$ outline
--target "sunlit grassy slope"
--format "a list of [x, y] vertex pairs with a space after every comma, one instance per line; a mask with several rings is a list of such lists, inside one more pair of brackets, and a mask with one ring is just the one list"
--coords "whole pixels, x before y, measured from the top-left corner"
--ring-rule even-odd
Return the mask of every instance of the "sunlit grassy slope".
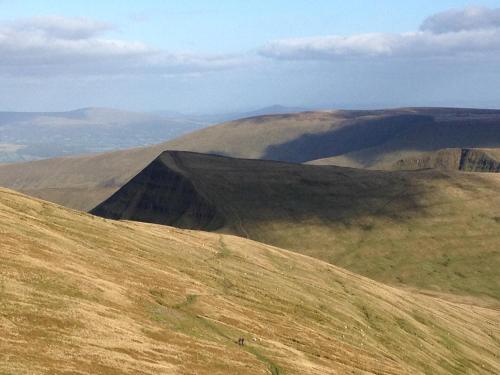
[[[5, 374], [318, 374], [494, 374], [500, 372], [500, 315], [497, 310], [451, 302], [386, 286], [335, 267], [324, 262], [241, 238], [139, 223], [110, 221], [63, 208], [6, 190], [0, 191], [0, 373]], [[244, 336], [247, 344], [241, 348], [235, 341]]]
[[313, 166], [256, 160], [238, 159], [184, 152], [166, 152], [93, 212], [104, 217], [144, 221], [195, 229], [215, 230], [238, 235], [312, 256], [384, 282], [430, 289], [438, 292], [467, 294], [500, 299], [500, 174], [448, 172], [444, 171], [390, 172], [359, 170], [329, 166]]

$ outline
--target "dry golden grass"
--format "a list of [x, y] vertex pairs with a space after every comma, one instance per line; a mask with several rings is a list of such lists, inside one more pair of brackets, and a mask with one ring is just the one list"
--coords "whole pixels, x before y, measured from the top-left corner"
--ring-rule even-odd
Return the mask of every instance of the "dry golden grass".
[[[154, 225], [106, 220], [37, 200], [6, 190], [0, 190], [0, 374], [272, 374], [500, 374], [500, 311], [468, 304], [452, 302], [387, 286], [311, 258], [233, 236], [181, 230]], [[243, 348], [234, 342], [241, 336], [247, 339]]]

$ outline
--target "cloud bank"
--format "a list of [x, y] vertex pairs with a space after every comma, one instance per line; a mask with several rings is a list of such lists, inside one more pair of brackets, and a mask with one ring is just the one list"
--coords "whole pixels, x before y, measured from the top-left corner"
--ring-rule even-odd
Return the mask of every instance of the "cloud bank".
[[343, 58], [374, 58], [379, 57], [410, 58], [454, 57], [463, 55], [500, 53], [500, 9], [492, 9], [480, 7], [470, 7], [462, 10], [453, 10], [436, 14], [424, 20], [419, 30], [405, 33], [373, 33], [343, 36], [338, 35], [288, 39], [270, 42], [258, 51], [263, 56], [279, 60], [335, 60]]
[[184, 53], [171, 53], [153, 48], [143, 43], [107, 38], [106, 33], [114, 28], [111, 25], [86, 18], [74, 18], [49, 16], [32, 18], [0, 25], [0, 74], [14, 76], [25, 75], [133, 75], [194, 73], [233, 68], [242, 64], [243, 60], [239, 56], [217, 55], [212, 56]]
[[470, 55], [500, 55], [500, 10], [481, 7], [469, 7], [464, 9], [450, 10], [433, 15], [424, 20], [418, 30], [404, 33], [369, 33], [344, 36], [336, 35], [278, 40], [267, 43], [254, 54], [224, 55], [205, 55], [193, 53], [177, 53], [156, 49], [144, 43], [110, 38], [108, 33], [114, 30], [113, 25], [87, 18], [74, 18], [55, 16], [35, 17], [8, 23], [0, 24], [0, 76], [7, 76], [133, 76], [195, 74], [206, 72], [226, 70], [253, 64], [263, 56], [278, 61], [284, 60], [313, 61], [333, 61], [351, 59], [361, 59], [392, 58], [396, 59], [437, 58], [453, 58]]

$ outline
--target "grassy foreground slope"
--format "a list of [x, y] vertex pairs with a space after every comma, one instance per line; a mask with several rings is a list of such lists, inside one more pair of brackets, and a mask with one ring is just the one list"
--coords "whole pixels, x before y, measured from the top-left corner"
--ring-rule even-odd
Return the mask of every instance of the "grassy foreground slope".
[[91, 212], [104, 217], [150, 222], [194, 229], [215, 230], [238, 235], [312, 256], [383, 282], [408, 285], [437, 291], [487, 296], [500, 300], [500, 252], [500, 174], [475, 174], [443, 171], [387, 172], [351, 169], [332, 166], [315, 166], [258, 160], [240, 159], [184, 152], [165, 152], [126, 185]]
[[[228, 374], [367, 374], [492, 374], [500, 372], [500, 315], [497, 310], [451, 302], [386, 286], [311, 258], [236, 237], [138, 223], [109, 221], [40, 201], [6, 190], [0, 190], [0, 374]], [[240, 337], [246, 337], [246, 346], [240, 347], [235, 342]]]
[[417, 152], [431, 151], [452, 147], [500, 147], [500, 111], [444, 108], [404, 108], [388, 110], [368, 111], [322, 111], [262, 116], [233, 121], [191, 133], [172, 141], [149, 147], [88, 156], [46, 160], [20, 164], [0, 166], [0, 185], [74, 208], [88, 210], [110, 196], [165, 150], [180, 150], [220, 154], [234, 157], [279, 160], [300, 163], [334, 156], [338, 165], [367, 168], [378, 168], [381, 164], [389, 166]]

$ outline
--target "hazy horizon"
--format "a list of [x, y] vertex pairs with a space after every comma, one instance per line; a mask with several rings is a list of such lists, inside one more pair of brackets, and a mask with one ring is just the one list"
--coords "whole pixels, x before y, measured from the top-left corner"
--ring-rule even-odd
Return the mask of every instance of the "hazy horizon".
[[236, 108], [227, 110], [221, 109], [219, 110], [215, 109], [211, 111], [181, 111], [169, 108], [163, 109], [132, 109], [120, 107], [92, 106], [86, 106], [62, 108], [53, 110], [31, 110], [27, 109], [21, 110], [12, 110], [0, 108], [0, 113], [65, 113], [91, 109], [99, 109], [122, 112], [138, 113], [156, 115], [163, 115], [175, 117], [175, 115], [190, 116], [244, 115], [256, 111], [262, 111], [276, 107], [281, 107], [284, 109], [292, 108], [296, 111], [299, 109], [304, 112], [309, 111], [359, 110], [363, 111], [378, 110], [389, 110], [403, 108], [432, 108], [483, 109], [500, 110], [500, 101], [498, 104], [492, 103], [489, 105], [483, 104], [477, 105], [464, 103], [460, 104], [410, 105], [382, 105], [362, 103], [354, 105], [344, 104], [345, 105], [317, 106], [297, 107], [280, 104], [272, 104], [261, 106], [253, 106]]

